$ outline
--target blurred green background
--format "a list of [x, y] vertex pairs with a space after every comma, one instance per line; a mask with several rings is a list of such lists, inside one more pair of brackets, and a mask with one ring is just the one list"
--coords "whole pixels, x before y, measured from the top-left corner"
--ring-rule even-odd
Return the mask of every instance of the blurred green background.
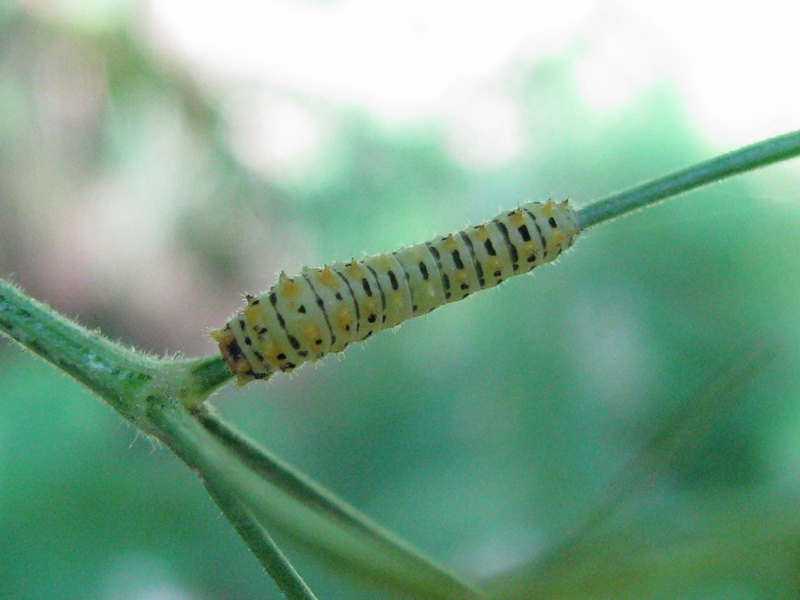
[[[239, 308], [241, 295], [270, 287], [277, 272], [388, 250], [480, 221], [526, 200], [569, 197], [578, 204], [798, 125], [797, 115], [769, 102], [794, 97], [765, 83], [760, 62], [712, 62], [729, 39], [707, 31], [709, 54], [695, 57], [722, 95], [703, 112], [686, 63], [669, 59], [694, 30], [649, 29], [653, 21], [620, 3], [614, 11], [575, 2], [571, 19], [557, 18], [549, 6], [506, 1], [460, 11], [460, 5], [295, 1], [229, 4], [98, 0], [91, 2], [7, 2], [0, 7], [0, 273], [69, 316], [150, 353], [204, 355], [216, 350], [205, 334]], [[412, 322], [349, 352], [262, 385], [228, 386], [212, 399], [227, 419], [385, 525], [471, 579], [491, 577], [539, 559], [617, 492], [624, 498], [609, 517], [590, 524], [598, 548], [528, 598], [632, 598], [800, 598], [796, 569], [800, 540], [800, 406], [798, 302], [800, 298], [800, 167], [795, 161], [676, 199], [590, 231], [558, 264]], [[0, 598], [198, 599], [279, 597], [190, 471], [72, 381], [5, 341], [0, 349]], [[323, 566], [316, 558], [292, 551], [297, 568], [321, 598], [380, 598]], [[686, 404], [699, 408], [673, 453], [657, 454], [631, 487], [636, 459]], [[527, 33], [515, 26], [532, 12], [545, 22]], [[241, 34], [246, 62], [227, 52]], [[752, 361], [747, 377], [725, 369]], [[292, 43], [284, 48], [268, 35], [281, 31]], [[351, 79], [338, 61], [351, 56]], [[200, 23], [192, 39], [183, 28]]]

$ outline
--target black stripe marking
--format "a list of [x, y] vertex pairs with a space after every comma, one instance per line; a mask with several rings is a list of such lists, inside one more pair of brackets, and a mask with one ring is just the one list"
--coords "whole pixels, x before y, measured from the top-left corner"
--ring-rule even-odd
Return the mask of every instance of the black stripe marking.
[[[414, 294], [411, 288], [410, 283], [410, 276], [402, 262], [396, 257], [397, 253], [393, 252], [392, 254], [395, 258], [403, 274], [405, 280], [408, 287], [408, 293], [412, 303], [412, 313], [416, 314], [417, 310], [417, 306], [414, 302]], [[395, 290], [399, 288], [394, 287], [394, 279], [392, 283]], [[390, 279], [392, 273], [390, 270]]]
[[434, 259], [440, 275], [446, 299], [449, 299], [451, 295], [449, 291], [450, 287], [450, 281], [448, 276], [443, 270], [439, 251], [429, 242], [426, 242], [425, 245]]
[[388, 270], [388, 274], [392, 288], [393, 290], [397, 290], [399, 287], [398, 281], [395, 274], [392, 270]]
[[419, 269], [423, 279], [427, 281], [429, 278], [429, 274], [427, 266], [423, 261], [419, 261], [418, 266]]
[[496, 251], [493, 245], [491, 238], [489, 238], [484, 242], [484, 246], [489, 256], [496, 256]]
[[459, 234], [467, 247], [473, 263], [480, 287], [484, 287], [485, 283], [483, 268], [475, 253], [473, 243], [470, 237], [463, 231]]
[[530, 216], [536, 228], [538, 236], [540, 240], [543, 251], [543, 256], [547, 258], [547, 245], [545, 237], [544, 237], [536, 217], [530, 210], [524, 209], [526, 213]]
[[382, 309], [382, 321], [385, 322], [387, 317], [385, 316], [387, 303], [386, 302], [386, 297], [383, 289], [380, 283], [379, 277], [377, 273], [370, 265], [364, 264], [364, 265], [372, 274], [375, 279], [375, 282], [380, 293]]
[[527, 242], [531, 240], [531, 238], [530, 233], [526, 225], [522, 224], [524, 225], [522, 225], [518, 227], [518, 231], [522, 237], [523, 241]]
[[360, 326], [360, 311], [359, 304], [356, 297], [351, 285], [348, 279], [341, 273], [338, 270], [332, 269], [342, 280], [345, 284], [353, 301], [355, 309], [356, 321], [356, 334], [359, 330]]
[[512, 262], [513, 269], [515, 272], [518, 268], [518, 262], [519, 258], [517, 249], [511, 241], [509, 235], [508, 229], [504, 223], [500, 221], [493, 221], [501, 232], [504, 240], [509, 251]]
[[454, 250], [451, 254], [455, 265], [457, 269], [462, 270], [464, 269], [464, 264], [461, 258], [459, 250]]
[[317, 305], [320, 309], [323, 315], [330, 334], [331, 342], [332, 347], [336, 340], [335, 332], [332, 327], [326, 308], [325, 303], [314, 287], [311, 281], [307, 275], [303, 273], [303, 275], [315, 297]]
[[362, 286], [364, 290], [368, 297], [372, 297], [373, 293], [370, 286], [368, 281], [366, 278], [362, 278], [361, 281]]

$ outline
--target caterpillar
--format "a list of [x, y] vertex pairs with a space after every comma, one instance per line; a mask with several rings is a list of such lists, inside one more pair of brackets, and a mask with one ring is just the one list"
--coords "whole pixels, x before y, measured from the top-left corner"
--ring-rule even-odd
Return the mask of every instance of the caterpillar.
[[554, 260], [573, 243], [580, 230], [576, 214], [566, 200], [560, 202], [530, 203], [466, 230], [392, 252], [317, 268], [304, 268], [298, 276], [290, 277], [282, 272], [273, 288], [257, 296], [246, 295], [247, 306], [234, 315], [223, 328], [211, 332], [227, 365], [237, 377], [238, 386], [255, 379], [267, 379], [277, 372], [291, 372], [305, 362], [318, 360], [330, 353], [343, 351], [350, 343], [364, 341], [381, 330], [394, 327], [409, 318], [427, 313], [442, 305], [464, 299], [476, 291], [494, 287], [513, 275], [530, 272], [534, 267]]

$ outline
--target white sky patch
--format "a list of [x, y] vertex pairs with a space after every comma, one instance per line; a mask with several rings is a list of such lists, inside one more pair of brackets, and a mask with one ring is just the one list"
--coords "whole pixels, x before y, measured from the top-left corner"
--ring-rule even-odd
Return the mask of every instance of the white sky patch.
[[523, 124], [518, 105], [510, 99], [499, 94], [478, 92], [465, 93], [462, 99], [444, 117], [448, 126], [447, 145], [451, 155], [464, 164], [473, 167], [491, 167], [513, 158], [523, 147]]
[[[219, 82], [244, 81], [346, 104], [359, 105], [391, 121], [446, 116], [453, 146], [465, 149], [461, 158], [469, 164], [501, 162], [516, 152], [515, 117], [502, 105], [487, 98], [487, 90], [519, 65], [533, 65], [540, 59], [585, 42], [585, 52], [575, 54], [578, 86], [586, 102], [600, 110], [623, 109], [631, 98], [658, 78], [667, 78], [675, 84], [701, 131], [724, 148], [796, 128], [800, 119], [800, 80], [794, 74], [798, 47], [795, 9], [780, 0], [735, 4], [617, 0], [612, 3], [587, 0], [568, 0], [557, 3], [531, 3], [518, 0], [459, 2], [452, 0], [338, 0], [326, 3], [307, 0], [149, 0], [155, 42], [192, 63], [203, 76]], [[303, 157], [311, 128], [288, 109], [288, 121], [296, 123], [298, 136], [275, 132], [275, 124], [266, 126], [273, 132], [263, 150], [250, 149], [250, 157]], [[467, 91], [476, 97], [459, 97]], [[462, 108], [452, 110], [463, 99]]]
[[796, 76], [796, 61], [800, 48], [796, 25], [799, 10], [796, 5], [780, 0], [766, 0], [755, 3], [724, 3], [678, 0], [668, 3], [626, 0], [619, 5], [622, 10], [634, 12], [647, 21], [660, 37], [664, 54], [671, 57], [671, 75], [699, 127], [722, 146], [732, 146], [754, 142], [761, 138], [795, 129], [800, 125], [800, 80]]
[[229, 119], [232, 144], [238, 156], [248, 165], [258, 171], [267, 172], [273, 175], [302, 175], [305, 167], [310, 166], [316, 157], [319, 146], [319, 127], [315, 115], [298, 101], [271, 93], [254, 92], [233, 100], [227, 111]]
[[462, 3], [454, 0], [427, 1], [423, 0], [342, 0], [322, 3], [299, 0], [227, 0], [223, 2], [197, 2], [190, 0], [151, 0], [154, 24], [168, 36], [170, 46], [208, 73], [229, 77], [260, 78], [272, 84], [342, 102], [361, 105], [390, 118], [411, 118], [440, 113], [451, 90], [495, 74], [523, 55], [536, 57], [554, 52], [570, 40], [593, 2], [583, 1], [547, 7], [545, 14], [519, 0]]

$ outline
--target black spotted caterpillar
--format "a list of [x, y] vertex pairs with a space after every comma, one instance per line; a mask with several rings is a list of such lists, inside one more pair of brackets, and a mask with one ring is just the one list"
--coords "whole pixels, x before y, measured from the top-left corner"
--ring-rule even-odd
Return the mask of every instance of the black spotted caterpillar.
[[389, 253], [318, 268], [304, 268], [296, 278], [281, 274], [277, 283], [268, 291], [258, 296], [247, 296], [247, 305], [222, 328], [211, 332], [228, 366], [238, 377], [238, 384], [242, 385], [254, 379], [266, 379], [278, 371], [290, 372], [306, 361], [315, 361], [332, 352], [341, 352], [352, 342], [365, 340], [378, 331], [396, 326], [408, 318], [427, 313], [444, 304], [461, 300], [476, 291], [496, 286], [510, 276], [531, 271], [534, 267], [554, 260], [572, 244], [580, 229], [576, 215], [566, 200], [562, 202], [528, 203], [487, 222], [456, 233]]

